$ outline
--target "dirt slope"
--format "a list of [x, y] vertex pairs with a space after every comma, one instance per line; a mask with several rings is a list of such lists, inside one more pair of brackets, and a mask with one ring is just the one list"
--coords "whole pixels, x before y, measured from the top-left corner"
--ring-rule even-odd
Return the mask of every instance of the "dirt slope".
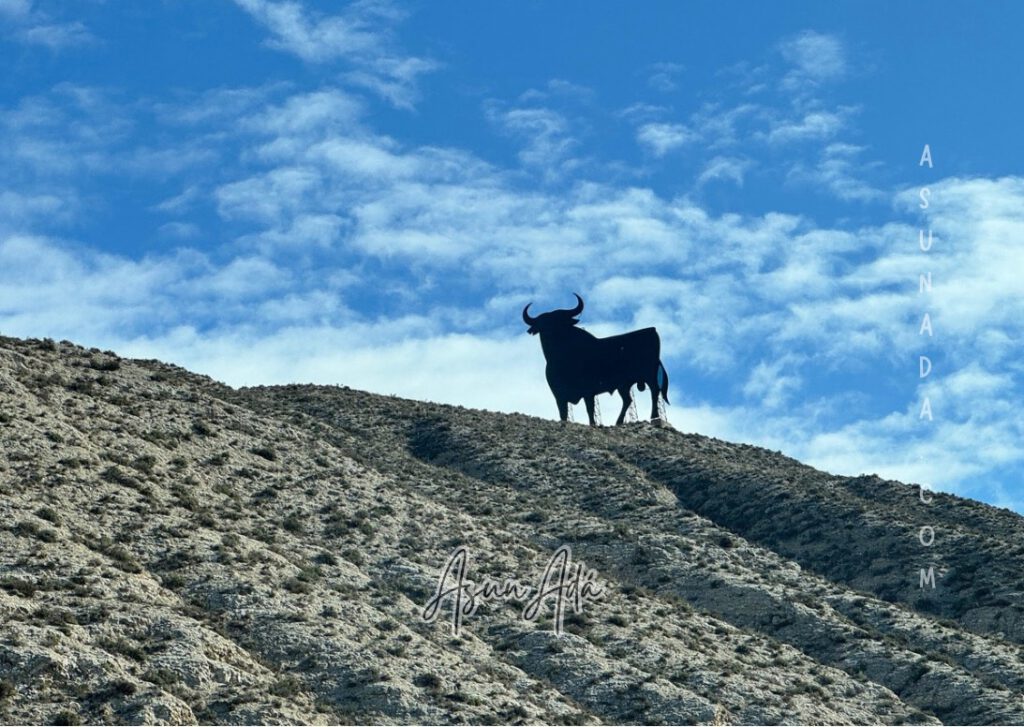
[[[235, 390], [175, 367], [52, 342], [0, 339], [0, 721], [12, 722], [281, 723], [407, 722], [688, 723], [1024, 723], [1023, 519], [1012, 513], [942, 494], [924, 506], [913, 487], [877, 479], [832, 477], [776, 453], [643, 424], [605, 430], [384, 397], [341, 388], [301, 386]], [[464, 545], [470, 556], [470, 577], [535, 583], [562, 544], [597, 574], [604, 594], [564, 617], [565, 634], [555, 635], [551, 607], [535, 622], [522, 619], [523, 602], [496, 600], [481, 606], [453, 636], [449, 601], [433, 624], [421, 618], [451, 552]], [[928, 553], [916, 539], [922, 524], [936, 528], [936, 544]], [[935, 564], [937, 589], [919, 589], [919, 569]]]

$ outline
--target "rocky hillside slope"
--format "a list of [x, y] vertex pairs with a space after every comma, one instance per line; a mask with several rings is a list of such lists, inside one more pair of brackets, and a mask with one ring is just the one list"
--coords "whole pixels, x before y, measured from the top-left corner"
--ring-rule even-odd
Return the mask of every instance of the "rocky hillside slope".
[[[600, 429], [377, 396], [342, 388], [298, 386], [236, 390], [156, 361], [132, 361], [70, 344], [2, 338], [0, 352], [0, 720], [6, 723], [568, 723], [1024, 723], [1024, 519], [1007, 511], [937, 493], [927, 506], [913, 487], [872, 477], [838, 478], [769, 451], [645, 424]], [[450, 599], [433, 623], [422, 618], [448, 557], [461, 545], [470, 553], [469, 577], [536, 583], [561, 544], [596, 574], [604, 593], [565, 614], [563, 635], [555, 635], [552, 599], [535, 622], [522, 618], [523, 602], [498, 599], [482, 604], [453, 635]], [[920, 589], [920, 568], [935, 566], [936, 589]], [[924, 524], [935, 528], [935, 544], [924, 549], [917, 537]]]

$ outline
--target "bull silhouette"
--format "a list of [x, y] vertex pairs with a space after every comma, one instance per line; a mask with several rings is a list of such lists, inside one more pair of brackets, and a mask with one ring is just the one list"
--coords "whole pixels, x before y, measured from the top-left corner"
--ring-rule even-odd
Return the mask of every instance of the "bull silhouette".
[[658, 401], [660, 395], [668, 405], [668, 375], [660, 359], [660, 339], [654, 327], [599, 339], [582, 328], [576, 327], [584, 307], [583, 299], [575, 293], [578, 303], [576, 308], [550, 311], [532, 318], [528, 311], [531, 304], [524, 307], [522, 316], [531, 335], [539, 334], [546, 363], [546, 377], [557, 404], [561, 421], [568, 420], [568, 403], [576, 404], [584, 398], [591, 427], [595, 425], [595, 396], [617, 390], [622, 399], [622, 409], [615, 424], [622, 424], [632, 400], [631, 388], [635, 383], [641, 392], [650, 387], [652, 402], [651, 420], [659, 420]]

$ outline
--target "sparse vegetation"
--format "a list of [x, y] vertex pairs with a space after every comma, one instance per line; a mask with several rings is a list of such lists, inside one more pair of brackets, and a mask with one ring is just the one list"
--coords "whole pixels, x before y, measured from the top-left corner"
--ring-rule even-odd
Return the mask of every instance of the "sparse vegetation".
[[294, 675], [284, 675], [277, 680], [270, 689], [271, 693], [280, 697], [293, 697], [300, 693], [303, 689], [302, 681]]
[[315, 562], [322, 565], [326, 565], [330, 566], [337, 565], [338, 561], [337, 557], [329, 552], [325, 551], [317, 554], [315, 557]]
[[79, 713], [69, 709], [64, 709], [59, 711], [54, 715], [50, 724], [68, 726], [79, 725], [83, 723], [83, 721]]
[[284, 587], [290, 592], [298, 594], [307, 594], [312, 592], [313, 588], [311, 583], [298, 577], [290, 577], [284, 581]]
[[[936, 507], [935, 517], [960, 529], [942, 542], [943, 590], [923, 595], [900, 584], [907, 511], [898, 485], [866, 478], [833, 478], [772, 453], [647, 425], [598, 430], [320, 387], [232, 390], [174, 367], [122, 360], [106, 352], [5, 343], [30, 363], [2, 369], [0, 487], [9, 515], [4, 526], [0, 594], [7, 608], [1, 636], [11, 667], [0, 683], [0, 711], [7, 722], [130, 722], [158, 704], [167, 722], [409, 722], [430, 718], [466, 722], [746, 722], [766, 719], [820, 723], [920, 722], [925, 706], [947, 721], [976, 722], [1024, 714], [1013, 693], [1024, 678], [1016, 571], [1024, 529], [1007, 514], [954, 499], [971, 517]], [[557, 543], [568, 543], [605, 586], [602, 597], [564, 615], [565, 636], [555, 639], [549, 601], [538, 624], [522, 620], [523, 601], [492, 598], [467, 617], [462, 635], [452, 636], [448, 603], [433, 624], [420, 619], [448, 556], [461, 544], [470, 549], [469, 579], [515, 577], [534, 586]], [[963, 628], [961, 616], [972, 609], [974, 634]], [[950, 696], [948, 705], [931, 710], [935, 694]], [[17, 670], [32, 663], [32, 683]]]
[[133, 477], [124, 472], [117, 465], [112, 465], [103, 470], [100, 476], [104, 481], [116, 484], [135, 487], [139, 482]]
[[21, 578], [9, 576], [4, 576], [0, 578], [0, 587], [9, 592], [20, 596], [24, 598], [29, 598], [33, 597], [36, 591], [35, 583]]
[[215, 467], [226, 465], [230, 460], [230, 453], [226, 451], [222, 451], [209, 458], [206, 463]]
[[62, 519], [55, 509], [48, 506], [39, 508], [35, 511], [35, 515], [40, 518], [48, 521], [58, 526], [62, 524]]
[[24, 520], [17, 523], [14, 528], [14, 532], [25, 537], [33, 538], [46, 543], [53, 543], [58, 540], [58, 536], [57, 532], [50, 528], [45, 527], [34, 521], [28, 520]]
[[297, 534], [305, 531], [305, 524], [303, 518], [298, 513], [292, 513], [287, 516], [282, 523], [282, 527], [288, 532]]
[[172, 671], [162, 668], [148, 669], [142, 674], [142, 679], [165, 689], [172, 687], [180, 682], [179, 677]]
[[111, 653], [125, 656], [136, 662], [143, 663], [147, 660], [144, 650], [134, 643], [123, 637], [106, 637], [99, 640], [99, 644], [102, 648]]
[[0, 704], [1, 704], [16, 695], [17, 691], [13, 683], [6, 679], [0, 680]]
[[121, 367], [120, 359], [109, 357], [91, 357], [87, 366], [98, 371], [109, 372], [118, 371]]
[[437, 692], [441, 690], [443, 686], [443, 680], [436, 674], [431, 672], [427, 672], [418, 675], [414, 680], [415, 685], [425, 690], [432, 692]]
[[147, 454], [137, 457], [132, 463], [132, 467], [140, 472], [148, 475], [152, 473], [157, 462], [157, 459], [153, 455]]
[[252, 453], [268, 461], [276, 461], [277, 457], [276, 452], [272, 447], [262, 446], [261, 447], [257, 447], [250, 450]]

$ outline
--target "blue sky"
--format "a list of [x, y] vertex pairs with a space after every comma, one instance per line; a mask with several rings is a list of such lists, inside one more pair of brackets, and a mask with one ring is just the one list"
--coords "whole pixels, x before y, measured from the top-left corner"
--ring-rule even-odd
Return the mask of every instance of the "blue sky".
[[[1013, 75], [1024, 63], [1018, 39], [1024, 8], [1015, 3], [644, 3], [307, 3], [258, 0], [144, 3], [0, 1], [0, 333], [66, 339], [131, 355], [169, 360], [236, 385], [295, 382], [340, 383], [382, 393], [555, 417], [538, 341], [526, 335], [518, 311], [570, 306], [576, 290], [588, 301], [582, 324], [599, 335], [656, 324], [672, 383], [671, 421], [680, 429], [767, 446], [839, 474], [871, 473], [917, 482], [1024, 511], [1020, 270], [1024, 270], [1024, 192], [1021, 99]], [[920, 227], [932, 228], [936, 245], [925, 255], [916, 246]], [[922, 352], [934, 360], [933, 374], [922, 382], [917, 367]], [[919, 294], [918, 275], [933, 272], [933, 293]], [[923, 184], [933, 191], [927, 211], [917, 205]], [[918, 335], [927, 310], [936, 335]], [[927, 142], [935, 167], [917, 164]], [[927, 395], [935, 420], [918, 416]]]

